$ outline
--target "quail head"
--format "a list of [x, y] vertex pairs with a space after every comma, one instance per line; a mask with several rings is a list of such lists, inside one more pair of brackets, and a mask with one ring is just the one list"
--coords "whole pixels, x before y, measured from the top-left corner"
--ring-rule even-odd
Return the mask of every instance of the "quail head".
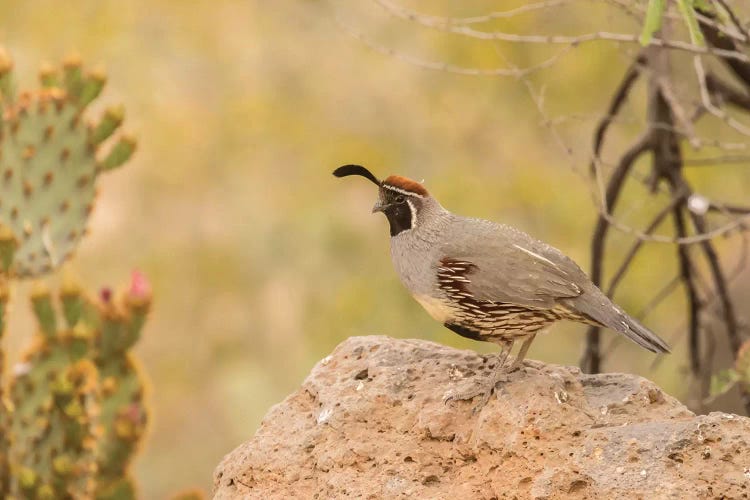
[[[498, 382], [508, 373], [518, 368], [537, 332], [556, 321], [567, 320], [610, 328], [652, 352], [667, 353], [670, 349], [664, 341], [617, 306], [594, 284], [575, 262], [556, 249], [513, 227], [484, 220], [456, 215], [448, 211], [419, 183], [404, 177], [393, 175], [381, 181], [360, 165], [347, 165], [334, 170], [334, 176], [360, 175], [378, 185], [379, 197], [372, 210], [384, 213], [390, 225], [392, 261], [402, 283], [432, 317], [457, 334], [471, 339], [495, 343], [501, 346], [498, 363], [487, 386], [451, 396], [447, 399], [468, 399], [482, 395], [478, 408], [484, 406]], [[515, 341], [523, 341], [513, 364], [505, 364]]]

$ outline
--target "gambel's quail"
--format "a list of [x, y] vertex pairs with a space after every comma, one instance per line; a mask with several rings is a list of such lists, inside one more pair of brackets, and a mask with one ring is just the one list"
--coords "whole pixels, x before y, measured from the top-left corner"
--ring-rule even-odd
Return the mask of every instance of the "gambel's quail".
[[[390, 225], [392, 262], [403, 284], [432, 317], [457, 334], [471, 339], [496, 343], [501, 346], [498, 362], [488, 385], [447, 399], [468, 399], [482, 395], [478, 408], [484, 406], [498, 382], [508, 373], [519, 368], [537, 332], [552, 323], [563, 319], [609, 328], [624, 335], [642, 347], [656, 353], [667, 353], [670, 349], [665, 342], [614, 304], [573, 261], [558, 250], [513, 227], [484, 220], [460, 216], [447, 211], [420, 183], [394, 174], [380, 181], [367, 169], [358, 165], [345, 165], [333, 171], [335, 176], [361, 175], [379, 186], [379, 198], [371, 211], [384, 213]], [[506, 362], [514, 342], [523, 341], [515, 361], [508, 366]]]

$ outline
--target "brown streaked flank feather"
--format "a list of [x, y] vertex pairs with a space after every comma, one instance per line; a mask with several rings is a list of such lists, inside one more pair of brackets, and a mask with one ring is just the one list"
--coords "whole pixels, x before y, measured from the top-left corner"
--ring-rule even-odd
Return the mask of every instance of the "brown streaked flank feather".
[[500, 343], [527, 336], [540, 330], [552, 322], [564, 319], [598, 325], [602, 324], [584, 315], [558, 304], [551, 307], [531, 307], [515, 303], [479, 299], [473, 295], [469, 287], [472, 281], [472, 276], [480, 270], [473, 262], [445, 257], [441, 259], [437, 271], [437, 285], [451, 300], [455, 308], [455, 316], [452, 322], [470, 331], [474, 331], [474, 339]]
[[425, 197], [430, 195], [421, 183], [415, 181], [405, 177], [396, 175], [391, 175], [381, 182], [385, 188], [386, 187], [390, 186]]

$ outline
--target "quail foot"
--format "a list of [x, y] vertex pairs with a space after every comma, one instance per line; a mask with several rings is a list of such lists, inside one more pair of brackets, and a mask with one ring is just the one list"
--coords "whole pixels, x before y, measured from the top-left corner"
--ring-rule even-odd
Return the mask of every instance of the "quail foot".
[[[470, 339], [495, 343], [502, 347], [492, 372], [483, 386], [450, 395], [446, 399], [470, 399], [481, 396], [475, 411], [481, 409], [506, 375], [520, 366], [537, 332], [557, 321], [566, 320], [609, 328], [625, 336], [647, 350], [656, 353], [668, 353], [670, 348], [664, 341], [617, 306], [594, 284], [575, 262], [556, 249], [511, 226], [454, 214], [443, 208], [421, 183], [395, 174], [379, 181], [368, 169], [358, 165], [345, 165], [333, 171], [336, 177], [355, 175], [367, 178], [378, 186], [378, 198], [372, 210], [385, 214], [390, 226], [392, 263], [404, 286], [432, 317], [457, 334]], [[506, 363], [515, 341], [523, 341], [513, 364]]]

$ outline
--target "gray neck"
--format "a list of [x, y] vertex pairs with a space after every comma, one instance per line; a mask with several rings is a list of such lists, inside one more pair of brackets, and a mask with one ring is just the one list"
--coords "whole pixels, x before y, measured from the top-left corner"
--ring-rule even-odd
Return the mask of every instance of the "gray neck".
[[421, 239], [428, 241], [434, 241], [440, 234], [451, 216], [450, 212], [445, 209], [433, 197], [427, 197], [418, 201], [419, 205], [413, 226], [410, 219], [408, 229], [401, 228], [395, 235], [393, 229], [393, 222], [391, 222], [391, 235], [393, 240], [404, 237]]
[[402, 231], [391, 238], [391, 255], [394, 267], [402, 282], [411, 293], [417, 296], [434, 296], [435, 276], [434, 264], [441, 258], [446, 238], [450, 239], [452, 223], [456, 217], [445, 209], [436, 201], [430, 198], [424, 198], [417, 214], [417, 221], [412, 229]]

